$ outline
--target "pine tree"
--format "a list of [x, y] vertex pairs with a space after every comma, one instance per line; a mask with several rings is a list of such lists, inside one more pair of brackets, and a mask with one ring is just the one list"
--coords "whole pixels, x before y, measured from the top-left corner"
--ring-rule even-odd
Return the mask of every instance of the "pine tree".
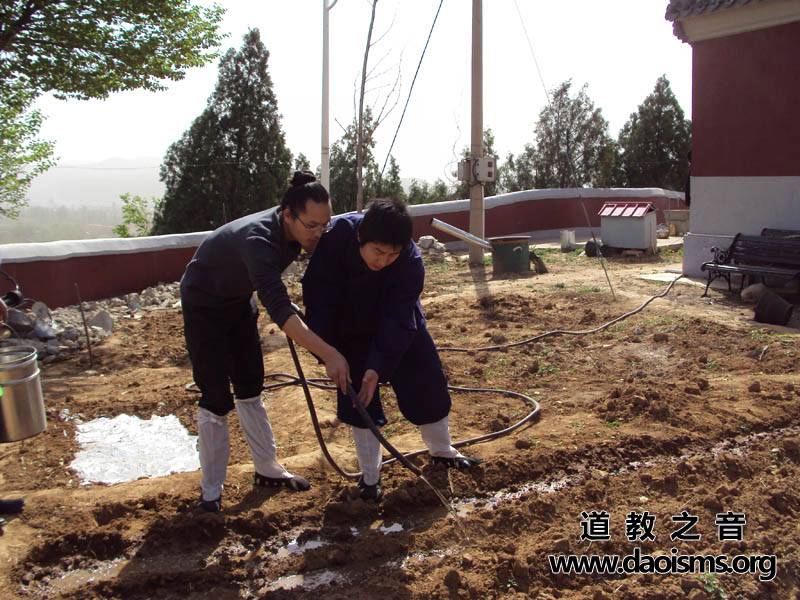
[[498, 169], [498, 193], [506, 193], [534, 189], [535, 187], [534, 181], [535, 177], [534, 162], [536, 150], [532, 144], [526, 144], [522, 152], [516, 157], [511, 153], [508, 154], [505, 161]]
[[300, 152], [294, 161], [293, 171], [302, 170], [311, 170], [310, 162], [304, 153]]
[[293, 158], [286, 145], [276, 98], [267, 66], [269, 54], [260, 39], [259, 30], [248, 31], [240, 51], [229, 50], [220, 61], [218, 80], [206, 108], [182, 137], [169, 148], [161, 168], [160, 176], [166, 187], [165, 195], [154, 217], [154, 234], [185, 232], [212, 229], [226, 222], [277, 204], [287, 185]]
[[561, 84], [552, 94], [551, 103], [541, 111], [535, 132], [536, 141], [532, 161], [534, 177], [533, 182], [536, 188], [600, 187], [611, 184], [609, 163], [613, 155], [613, 143], [608, 133], [608, 124], [587, 94], [587, 85], [583, 86], [574, 98], [570, 96], [572, 81], [568, 80]]
[[400, 174], [400, 170], [394, 156], [390, 156], [388, 173], [383, 177], [378, 177], [375, 193], [376, 197], [385, 197], [406, 200], [406, 195], [401, 182]]
[[643, 102], [622, 129], [619, 136], [619, 144], [622, 150], [621, 167], [626, 184], [631, 187], [658, 187], [675, 190], [682, 190], [688, 171], [687, 155], [690, 148], [690, 133], [691, 123], [685, 118], [684, 113], [673, 93], [666, 76], [661, 76], [656, 83], [654, 90]]
[[408, 195], [408, 204], [419, 204], [428, 203], [430, 200], [430, 190], [429, 185], [426, 181], [422, 181], [415, 179], [413, 179], [410, 185]]

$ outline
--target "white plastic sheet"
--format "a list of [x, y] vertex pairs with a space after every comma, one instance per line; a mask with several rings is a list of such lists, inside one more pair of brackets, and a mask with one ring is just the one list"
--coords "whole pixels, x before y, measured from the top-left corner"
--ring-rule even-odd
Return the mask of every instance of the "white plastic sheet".
[[177, 472], [193, 471], [199, 469], [199, 459], [196, 447], [197, 437], [191, 435], [174, 414], [162, 417], [154, 415], [147, 421], [134, 416], [123, 414], [113, 418], [103, 417], [77, 425], [77, 441], [81, 448], [71, 465], [83, 484], [98, 483], [114, 484], [138, 479], [162, 476]]

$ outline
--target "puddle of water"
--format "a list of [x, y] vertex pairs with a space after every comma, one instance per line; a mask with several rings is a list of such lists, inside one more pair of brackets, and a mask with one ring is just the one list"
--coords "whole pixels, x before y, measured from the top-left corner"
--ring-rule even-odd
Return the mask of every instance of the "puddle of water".
[[288, 575], [279, 578], [267, 586], [261, 591], [273, 591], [281, 589], [286, 590], [296, 590], [301, 587], [304, 590], [311, 590], [325, 585], [336, 584], [341, 584], [349, 582], [349, 578], [342, 574], [328, 570], [321, 571], [303, 574]]
[[[99, 581], [113, 580], [129, 565], [138, 571], [151, 573], [155, 570], [166, 572], [173, 568], [160, 559], [151, 563], [148, 559], [134, 561], [124, 558], [117, 558], [88, 569], [78, 569], [65, 573], [61, 578], [50, 580], [46, 586], [47, 591], [60, 595], [69, 594]], [[792, 426], [772, 431], [755, 433], [723, 441], [707, 449], [702, 449], [681, 455], [642, 461], [632, 461], [619, 469], [609, 472], [610, 476], [624, 475], [641, 469], [709, 455], [718, 456], [723, 453], [745, 453], [751, 446], [787, 436], [800, 435], [800, 427]], [[591, 477], [591, 472], [584, 470], [576, 474], [545, 482], [530, 482], [511, 490], [501, 490], [486, 498], [469, 498], [458, 500], [455, 504], [459, 517], [463, 517], [480, 508], [494, 509], [506, 502], [535, 494], [554, 494], [570, 486], [579, 484]], [[312, 590], [321, 586], [346, 584], [351, 582], [352, 578], [338, 570], [323, 570], [302, 574], [294, 574], [281, 577], [261, 589], [260, 593], [278, 590]], [[287, 543], [279, 546], [274, 556], [280, 559], [301, 555], [307, 551], [331, 544], [318, 536], [299, 542], [304, 530], [299, 529], [288, 533], [293, 538]], [[411, 564], [419, 564], [433, 559], [459, 554], [461, 546], [457, 544], [442, 550], [436, 549], [426, 552], [416, 552], [385, 562], [383, 566], [403, 568]], [[382, 522], [373, 524], [368, 529], [387, 535], [415, 528], [413, 522], [404, 524]], [[354, 537], [362, 534], [365, 530], [350, 526], [350, 532]], [[179, 561], [183, 566], [187, 560], [185, 556]], [[242, 545], [240, 553], [247, 553]], [[226, 546], [226, 553], [232, 549]]]
[[301, 555], [307, 551], [322, 547], [329, 545], [329, 542], [317, 538], [308, 540], [301, 543], [300, 544], [296, 537], [284, 546], [280, 547], [275, 555], [276, 558], [281, 559], [285, 559], [294, 556]]
[[[631, 461], [627, 465], [608, 474], [612, 476], [618, 476], [637, 471], [642, 468], [648, 468], [663, 464], [674, 463], [704, 454], [709, 453], [716, 458], [723, 453], [735, 454], [741, 456], [752, 446], [757, 443], [800, 433], [800, 427], [793, 426], [773, 431], [756, 433], [720, 442], [707, 450], [653, 460], [639, 461]], [[458, 500], [455, 504], [459, 517], [465, 517], [476, 510], [484, 507], [493, 509], [503, 503], [535, 493], [544, 494], [550, 494], [555, 493], [567, 487], [581, 483], [588, 478], [588, 474], [583, 473], [547, 482], [533, 482], [525, 484], [513, 491], [507, 490], [501, 490], [486, 498], [469, 498]]]
[[72, 570], [67, 572], [62, 576], [58, 578], [51, 579], [47, 585], [48, 592], [56, 592], [58, 596], [75, 592], [98, 581], [110, 580], [118, 576], [129, 561], [123, 558], [119, 558], [111, 561], [105, 562], [100, 565], [93, 568]]
[[395, 523], [389, 526], [381, 525], [378, 530], [385, 535], [387, 534], [394, 533], [402, 532], [404, 530], [403, 526], [399, 523]]
[[454, 503], [459, 516], [463, 517], [480, 508], [495, 508], [502, 503], [527, 496], [534, 493], [545, 494], [551, 494], [586, 478], [582, 475], [580, 476], [566, 477], [548, 482], [531, 482], [523, 485], [514, 491], [502, 490], [496, 492], [487, 498], [466, 498]]
[[110, 419], [104, 417], [77, 425], [76, 441], [82, 446], [70, 466], [78, 475], [82, 484], [99, 483], [114, 484], [138, 479], [162, 476], [177, 472], [193, 471], [200, 468], [196, 446], [197, 436], [191, 436], [175, 415], [161, 417], [154, 415], [147, 421], [134, 416], [122, 414]]

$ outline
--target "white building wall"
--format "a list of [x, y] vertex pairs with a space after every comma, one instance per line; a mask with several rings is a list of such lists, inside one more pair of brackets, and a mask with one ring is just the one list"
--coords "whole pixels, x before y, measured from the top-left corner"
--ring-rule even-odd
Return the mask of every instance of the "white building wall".
[[758, 235], [764, 227], [800, 230], [800, 177], [691, 177], [691, 231], [684, 239], [683, 274], [691, 276], [706, 276], [700, 269], [701, 264], [711, 259], [711, 246], [725, 247], [730, 244], [736, 233]]

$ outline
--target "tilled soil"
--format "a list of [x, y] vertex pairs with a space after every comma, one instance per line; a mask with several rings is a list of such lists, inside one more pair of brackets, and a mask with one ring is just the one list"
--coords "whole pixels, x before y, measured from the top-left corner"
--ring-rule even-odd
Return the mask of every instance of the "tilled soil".
[[[611, 327], [583, 336], [563, 335], [500, 351], [441, 352], [452, 385], [513, 389], [541, 403], [540, 419], [507, 436], [464, 449], [486, 461], [468, 472], [450, 472], [415, 458], [430, 481], [452, 501], [459, 518], [452, 517], [428, 487], [396, 463], [384, 469], [385, 500], [377, 506], [352, 499], [353, 486], [328, 468], [316, 443], [301, 390], [295, 387], [266, 392], [265, 399], [285, 466], [308, 477], [314, 487], [307, 493], [253, 489], [249, 451], [231, 413], [231, 460], [222, 514], [203, 514], [194, 509], [200, 476], [195, 472], [108, 486], [82, 486], [68, 467], [76, 452], [74, 421], [125, 413], [141, 416], [176, 414], [194, 435], [195, 395], [184, 387], [191, 381], [179, 309], [160, 310], [117, 323], [115, 334], [95, 350], [95, 365], [82, 354], [46, 366], [42, 373], [50, 426], [42, 436], [3, 446], [0, 458], [0, 496], [22, 495], [28, 501], [23, 515], [10, 519], [0, 540], [0, 587], [3, 598], [374, 598], [800, 598], [800, 477], [800, 386], [797, 330], [762, 327], [751, 321], [753, 310], [716, 291], [701, 299], [702, 288], [678, 284], [667, 296]], [[430, 266], [423, 300], [432, 335], [440, 346], [476, 348], [518, 341], [549, 330], [590, 330], [640, 305], [664, 286], [635, 278], [639, 273], [678, 267], [667, 258], [609, 264], [617, 300], [613, 299], [596, 259], [546, 253], [550, 274], [493, 278], [489, 272], [453, 263]], [[647, 555], [776, 555], [775, 579], [763, 582], [758, 574], [552, 573], [548, 555], [629, 555], [637, 548]], [[525, 416], [530, 409], [514, 397], [455, 392], [450, 429], [457, 440], [503, 429]], [[331, 453], [346, 468], [355, 469], [348, 429], [331, 421], [335, 409], [332, 392], [313, 391]], [[279, 330], [262, 320], [266, 372], [293, 372], [290, 356]], [[420, 448], [417, 430], [401, 418], [387, 389], [387, 436], [404, 451]], [[583, 512], [608, 511], [610, 540], [581, 540]], [[742, 540], [719, 541], [715, 515], [729, 511], [747, 515]], [[629, 512], [655, 515], [654, 540], [629, 540], [625, 525]], [[698, 517], [699, 541], [670, 540], [682, 511]], [[305, 352], [302, 359], [307, 376], [322, 376], [323, 369]]]

